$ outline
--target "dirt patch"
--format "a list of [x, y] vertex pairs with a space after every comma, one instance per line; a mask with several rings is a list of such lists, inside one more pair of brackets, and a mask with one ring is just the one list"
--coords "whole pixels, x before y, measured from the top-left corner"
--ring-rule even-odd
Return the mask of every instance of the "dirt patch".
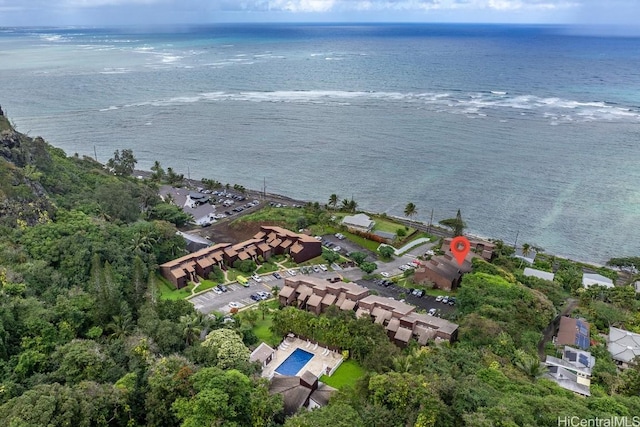
[[260, 227], [264, 225], [280, 226], [282, 225], [271, 222], [250, 222], [244, 221], [231, 223], [227, 221], [222, 221], [209, 227], [207, 227], [190, 231], [190, 233], [199, 235], [208, 239], [215, 243], [230, 243], [235, 244], [250, 239], [260, 231]]

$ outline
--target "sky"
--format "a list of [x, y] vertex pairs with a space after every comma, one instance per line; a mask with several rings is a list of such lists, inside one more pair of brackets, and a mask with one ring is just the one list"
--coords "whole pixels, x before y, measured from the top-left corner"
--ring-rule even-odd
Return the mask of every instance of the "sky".
[[523, 23], [601, 25], [613, 27], [640, 27], [640, 0], [0, 0], [0, 26], [87, 25], [95, 26], [114, 25], [194, 24], [224, 22], [465, 22], [488, 23]]

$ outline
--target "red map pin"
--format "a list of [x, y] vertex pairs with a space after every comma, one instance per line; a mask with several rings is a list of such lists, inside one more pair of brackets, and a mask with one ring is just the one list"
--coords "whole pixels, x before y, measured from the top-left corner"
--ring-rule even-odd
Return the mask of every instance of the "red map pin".
[[466, 257], [470, 250], [470, 242], [466, 237], [462, 236], [458, 236], [453, 238], [450, 245], [450, 249], [453, 255], [457, 261], [459, 265], [462, 265]]

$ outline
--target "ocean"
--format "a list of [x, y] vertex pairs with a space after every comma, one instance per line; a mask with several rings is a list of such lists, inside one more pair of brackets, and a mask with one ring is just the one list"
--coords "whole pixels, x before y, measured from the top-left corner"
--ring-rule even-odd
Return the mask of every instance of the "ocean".
[[359, 208], [401, 216], [408, 201], [417, 204], [417, 219], [428, 222], [433, 209], [434, 221], [454, 217], [459, 208], [471, 234], [532, 244], [558, 255], [601, 264], [613, 256], [640, 255], [640, 38], [584, 36], [564, 27], [538, 26], [390, 24], [383, 25], [245, 24], [146, 28], [0, 28], [0, 104], [19, 130], [33, 136], [40, 135], [69, 154], [89, 155], [105, 163], [116, 149], [133, 148], [140, 169], [148, 169], [155, 160], [195, 179], [204, 177], [261, 190], [265, 181], [267, 191], [325, 203], [332, 193], [358, 202]]

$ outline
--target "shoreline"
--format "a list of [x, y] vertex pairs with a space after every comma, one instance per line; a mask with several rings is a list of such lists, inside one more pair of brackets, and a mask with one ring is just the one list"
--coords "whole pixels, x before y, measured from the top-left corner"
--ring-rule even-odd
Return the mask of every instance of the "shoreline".
[[[304, 205], [317, 202], [323, 207], [326, 203], [314, 200], [312, 201], [296, 199], [289, 196], [277, 193], [264, 192], [253, 189], [245, 188], [247, 194], [260, 199], [273, 199], [286, 202]], [[608, 268], [621, 274], [621, 270], [608, 266], [604, 263], [593, 261], [573, 259], [567, 256], [551, 253], [544, 251], [540, 253], [559, 259], [587, 265], [599, 268]], [[430, 226], [423, 222], [393, 215], [384, 214], [390, 218], [401, 223], [411, 224], [415, 228], [425, 228]], [[500, 239], [496, 239], [471, 232], [465, 233], [468, 238], [489, 241], [501, 240], [505, 245], [515, 249], [513, 244]], [[200, 179], [188, 178], [184, 178], [183, 183], [192, 188], [205, 186]], [[437, 230], [435, 234], [440, 237], [446, 237], [451, 234], [448, 230], [443, 228], [437, 224], [431, 224], [432, 231]], [[132, 174], [135, 178], [142, 179], [148, 178], [153, 173], [150, 171], [135, 169]], [[377, 216], [383, 215], [382, 213], [376, 212], [371, 212], [363, 209], [358, 211], [368, 215]], [[230, 190], [237, 191], [231, 187]]]

